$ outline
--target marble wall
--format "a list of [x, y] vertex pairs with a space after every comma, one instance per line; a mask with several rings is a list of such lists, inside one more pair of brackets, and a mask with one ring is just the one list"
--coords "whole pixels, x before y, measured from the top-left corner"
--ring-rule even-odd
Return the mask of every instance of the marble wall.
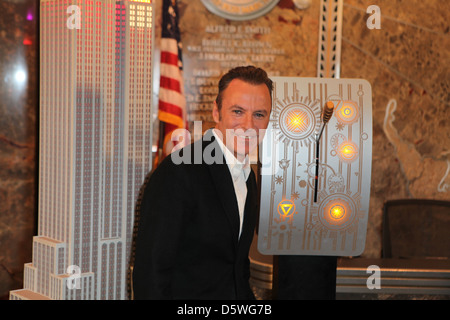
[[366, 13], [366, 9], [374, 1], [356, 0], [345, 0], [342, 51], [342, 67], [341, 76], [349, 78], [365, 78], [372, 84], [373, 94], [373, 128], [374, 133], [370, 217], [365, 255], [375, 257], [380, 254], [381, 242], [380, 238], [382, 206], [385, 200], [405, 198], [416, 198], [450, 200], [450, 51], [449, 22], [450, 14], [450, 2], [438, 0], [422, 1], [375, 1], [381, 10], [381, 29], [369, 29], [363, 26], [370, 15]]
[[22, 287], [24, 263], [31, 262], [32, 235], [34, 235], [36, 211], [36, 193], [37, 187], [36, 156], [38, 100], [38, 81], [37, 38], [38, 27], [37, 16], [38, 1], [32, 0], [7, 0], [0, 2], [0, 151], [0, 298], [7, 296], [10, 290]]
[[[444, 0], [410, 1], [392, 0], [344, 0], [341, 78], [365, 78], [372, 84], [373, 98], [374, 132], [371, 203], [365, 257], [379, 257], [381, 249], [381, 218], [383, 202], [390, 199], [421, 198], [450, 200], [450, 108], [449, 104], [450, 66], [449, 36], [450, 2]], [[39, 0], [2, 0], [0, 6], [0, 144], [0, 297], [8, 294], [9, 290], [21, 288], [23, 264], [31, 261], [32, 237], [34, 233], [36, 208], [38, 89], [37, 33], [38, 27], [36, 16]], [[191, 121], [203, 120], [203, 130], [213, 125], [210, 115], [217, 80], [221, 73], [235, 64], [251, 63], [265, 68], [271, 75], [313, 77], [317, 76], [317, 55], [320, 1], [313, 0], [307, 9], [299, 10], [292, 0], [281, 0], [271, 12], [255, 20], [239, 22], [226, 20], [209, 12], [199, 0], [179, 0], [180, 24], [182, 35], [186, 93]], [[381, 10], [381, 29], [367, 29], [366, 22], [370, 15], [366, 13], [367, 6], [377, 4]], [[156, 42], [159, 46], [161, 30], [161, 0], [156, 2]]]

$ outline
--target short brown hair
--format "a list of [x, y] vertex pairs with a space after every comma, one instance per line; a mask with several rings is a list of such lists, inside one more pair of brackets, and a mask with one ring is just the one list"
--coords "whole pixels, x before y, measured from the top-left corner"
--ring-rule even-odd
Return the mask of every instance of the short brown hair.
[[241, 67], [236, 67], [228, 71], [220, 80], [218, 86], [218, 94], [216, 98], [216, 103], [219, 111], [221, 110], [222, 104], [222, 100], [223, 92], [228, 86], [233, 79], [238, 79], [243, 81], [254, 85], [265, 84], [269, 91], [271, 99], [272, 97], [273, 83], [266, 73], [263, 69], [252, 66], [239, 66]]

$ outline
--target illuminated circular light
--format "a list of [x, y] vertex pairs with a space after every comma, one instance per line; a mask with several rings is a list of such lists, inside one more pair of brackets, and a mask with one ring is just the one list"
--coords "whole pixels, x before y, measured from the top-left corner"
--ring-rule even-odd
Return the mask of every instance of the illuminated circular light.
[[356, 215], [356, 212], [354, 202], [350, 198], [345, 195], [341, 194], [336, 194], [331, 196], [330, 196], [322, 202], [322, 204], [319, 209], [319, 218], [323, 225], [329, 229], [334, 230], [338, 230], [343, 229], [349, 226], [353, 221]]
[[352, 116], [352, 115], [354, 111], [355, 110], [353, 110], [347, 106], [345, 106], [342, 111], [342, 113], [345, 117], [349, 117]]
[[333, 219], [338, 220], [342, 219], [345, 215], [345, 207], [344, 207], [340, 204], [335, 204], [330, 210], [330, 217]]
[[324, 220], [328, 223], [328, 225], [333, 227], [337, 227], [341, 226], [347, 222], [350, 216], [349, 214], [351, 210], [347, 201], [339, 198], [329, 202], [325, 207], [323, 212], [323, 216]]
[[286, 129], [294, 133], [303, 133], [308, 129], [309, 123], [310, 121], [306, 112], [302, 110], [291, 110], [286, 116], [285, 120], [286, 122]]
[[304, 105], [299, 104], [295, 104], [285, 108], [281, 113], [279, 119], [280, 127], [286, 136], [291, 139], [297, 140], [301, 140], [310, 137], [314, 130], [316, 123], [315, 116], [313, 112], [310, 108]]
[[354, 143], [350, 141], [346, 141], [339, 145], [337, 149], [337, 153], [340, 159], [345, 162], [352, 162], [358, 158], [359, 152], [358, 148], [355, 143]]
[[293, 201], [285, 199], [286, 200], [282, 200], [278, 205], [277, 210], [280, 216], [283, 218], [291, 217], [295, 212], [295, 205]]
[[342, 101], [338, 106], [336, 109], [336, 113], [335, 114], [338, 121], [344, 124], [351, 124], [357, 121], [359, 117], [359, 111], [358, 107], [356, 103], [352, 101]]

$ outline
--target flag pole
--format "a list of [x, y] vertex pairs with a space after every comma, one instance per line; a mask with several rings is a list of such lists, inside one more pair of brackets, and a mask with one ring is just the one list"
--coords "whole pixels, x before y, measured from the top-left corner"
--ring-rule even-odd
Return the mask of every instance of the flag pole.
[[154, 162], [154, 167], [156, 167], [161, 163], [163, 156], [164, 141], [165, 135], [165, 122], [160, 120], [159, 123], [159, 132], [158, 145], [158, 149], [155, 161]]

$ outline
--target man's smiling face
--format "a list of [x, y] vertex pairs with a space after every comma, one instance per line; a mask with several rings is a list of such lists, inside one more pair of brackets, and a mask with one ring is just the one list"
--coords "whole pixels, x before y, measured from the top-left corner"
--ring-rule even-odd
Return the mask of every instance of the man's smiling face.
[[240, 162], [257, 146], [258, 142], [262, 140], [264, 131], [267, 127], [270, 119], [271, 105], [271, 96], [268, 87], [264, 84], [251, 84], [239, 79], [233, 79], [223, 93], [221, 110], [214, 101], [213, 118], [216, 123], [216, 127], [222, 134], [223, 142]]

